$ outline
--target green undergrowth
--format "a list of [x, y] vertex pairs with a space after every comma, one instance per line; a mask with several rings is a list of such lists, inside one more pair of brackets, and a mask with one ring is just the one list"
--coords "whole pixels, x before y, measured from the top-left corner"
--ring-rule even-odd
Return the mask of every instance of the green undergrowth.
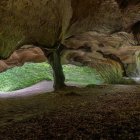
[[101, 79], [105, 82], [103, 83], [112, 84], [120, 84], [125, 85], [136, 84], [136, 83], [133, 79], [129, 78], [124, 78], [123, 75], [123, 71], [120, 65], [120, 64], [117, 63], [111, 60], [109, 60], [108, 59], [107, 64], [96, 64], [95, 67], [98, 72], [100, 78], [98, 79]]
[[[21, 67], [15, 67], [4, 72], [0, 74], [0, 91], [11, 91], [21, 89], [32, 85], [44, 80], [53, 80], [52, 71], [52, 70], [49, 64], [44, 62], [45, 63], [27, 63]], [[80, 67], [72, 65], [63, 65], [63, 69], [66, 77], [66, 82], [83, 85], [94, 84], [98, 84], [102, 83], [102, 80], [99, 80], [96, 70], [92, 69], [88, 67]]]

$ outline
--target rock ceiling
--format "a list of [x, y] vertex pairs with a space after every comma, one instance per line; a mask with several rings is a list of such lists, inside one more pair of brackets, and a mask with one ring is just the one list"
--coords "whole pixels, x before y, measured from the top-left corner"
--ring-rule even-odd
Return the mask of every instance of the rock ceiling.
[[[75, 32], [75, 27], [82, 28], [84, 24], [85, 26], [90, 21], [92, 22], [92, 28], [88, 26], [90, 31], [92, 31], [93, 32], [83, 33], [85, 34], [75, 36], [65, 41], [65, 45], [66, 45], [68, 49], [63, 52], [64, 57], [67, 57], [69, 63], [72, 55], [73, 59], [78, 58], [79, 58], [84, 62], [85, 60], [89, 60], [96, 61], [97, 59], [102, 61], [106, 59], [98, 52], [102, 52], [105, 54], [103, 55], [112, 54], [118, 57], [125, 66], [129, 64], [134, 64], [135, 62], [134, 53], [135, 55], [136, 51], [140, 51], [140, 47], [138, 46], [140, 43], [140, 0], [72, 0], [73, 16], [71, 20], [72, 28], [69, 29], [71, 33]], [[1, 0], [0, 3], [0, 14], [2, 14], [5, 9], [6, 4], [6, 0]], [[83, 47], [85, 47], [89, 48], [90, 52], [86, 52], [88, 50]], [[75, 21], [78, 19], [77, 23]], [[46, 59], [42, 56], [44, 60]], [[86, 16], [89, 15], [91, 16]], [[1, 27], [0, 30], [1, 32]], [[76, 50], [71, 50], [74, 49]]]

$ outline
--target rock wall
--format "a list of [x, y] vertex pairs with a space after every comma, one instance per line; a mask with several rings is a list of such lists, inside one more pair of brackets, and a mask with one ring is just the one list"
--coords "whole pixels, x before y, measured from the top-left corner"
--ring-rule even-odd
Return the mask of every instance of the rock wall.
[[[16, 1], [8, 0], [1, 0], [0, 3], [0, 56], [7, 57], [11, 52], [8, 52], [9, 47], [12, 51], [16, 43], [24, 39], [29, 37], [33, 41], [37, 42], [44, 44], [51, 44], [59, 38], [60, 35], [63, 39], [62, 43], [67, 47], [62, 51], [62, 63], [86, 64], [92, 63], [96, 61], [101, 63], [106, 61], [107, 59], [111, 59], [119, 63], [123, 68], [127, 69], [136, 63], [135, 53], [140, 52], [140, 0], [71, 0], [71, 5], [69, 0], [54, 1], [42, 0], [38, 1], [38, 0], [32, 2], [28, 0], [24, 1], [14, 0]], [[0, 72], [10, 67], [24, 64], [24, 62], [41, 62], [46, 60], [41, 50], [37, 48], [31, 48], [29, 49], [21, 49], [14, 52], [12, 56], [8, 59], [0, 62]], [[45, 7], [45, 5], [49, 6], [51, 9]], [[32, 42], [28, 42], [29, 44]], [[4, 48], [8, 48], [7, 50]]]
[[24, 47], [14, 52], [10, 57], [11, 58], [9, 58], [5, 60], [0, 60], [0, 72], [2, 72], [10, 68], [17, 66], [21, 66], [26, 62], [32, 62], [37, 63], [47, 61], [47, 59], [44, 55], [40, 48], [31, 46], [22, 46]]
[[36, 0], [32, 1], [28, 0], [21, 1], [17, 0], [1, 0], [0, 3], [0, 58], [6, 58], [17, 48], [17, 44], [24, 42], [31, 44], [36, 43], [46, 46], [54, 46], [55, 42], [61, 40], [62, 44], [64, 40], [73, 35], [80, 34], [84, 32], [91, 31], [96, 31], [100, 33], [104, 33], [108, 34], [120, 31], [123, 31], [131, 27], [139, 21], [140, 17], [140, 5], [139, 0], [106, 0]]
[[[126, 74], [127, 72], [128, 74], [134, 70], [136, 65], [136, 56], [135, 54], [140, 51], [140, 46], [137, 46], [137, 42], [134, 38], [133, 34], [131, 34], [124, 32], [119, 32], [112, 34], [109, 35], [101, 33], [95, 32], [88, 32], [83, 34], [82, 34], [69, 39], [65, 43], [67, 47], [68, 48], [64, 50], [62, 54], [62, 58], [63, 63], [72, 63], [78, 65], [84, 64], [85, 65], [90, 65], [94, 63], [105, 63], [109, 62], [107, 60], [109, 59], [114, 61], [118, 63], [122, 66], [122, 69], [126, 70]], [[132, 66], [132, 64], [134, 69], [128, 69]]]

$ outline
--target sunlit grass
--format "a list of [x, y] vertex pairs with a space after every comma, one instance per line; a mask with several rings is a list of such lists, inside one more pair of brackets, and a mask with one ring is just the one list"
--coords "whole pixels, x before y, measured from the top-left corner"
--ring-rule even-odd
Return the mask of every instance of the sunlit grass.
[[[8, 70], [0, 74], [0, 91], [11, 91], [24, 88], [30, 86], [43, 80], [53, 80], [52, 71], [52, 70], [49, 64], [45, 63], [26, 63], [24, 66], [20, 67], [16, 67]], [[64, 65], [63, 67], [66, 78], [66, 82], [76, 83], [79, 84], [84, 85], [93, 84], [97, 84], [101, 83], [101, 80], [99, 80], [96, 70], [86, 67], [80, 67], [72, 65]]]
[[[104, 83], [111, 84], [130, 84], [135, 82], [133, 81], [124, 79], [122, 75], [122, 71], [120, 67], [117, 63], [114, 63], [111, 61], [106, 64], [99, 64], [95, 65], [96, 70], [92, 68], [86, 67], [82, 67], [71, 65], [63, 65], [63, 68], [66, 79], [66, 82], [83, 85], [91, 85]], [[27, 87], [28, 87], [37, 83], [44, 80], [53, 80], [53, 73], [51, 68], [49, 64], [44, 62], [45, 63], [26, 63], [24, 66], [20, 67], [16, 67], [8, 70], [0, 74], [0, 91], [11, 91], [21, 89]]]

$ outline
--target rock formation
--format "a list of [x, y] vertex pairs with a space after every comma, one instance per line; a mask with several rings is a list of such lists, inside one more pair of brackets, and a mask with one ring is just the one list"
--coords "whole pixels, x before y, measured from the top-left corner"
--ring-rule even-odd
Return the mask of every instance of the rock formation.
[[[122, 65], [122, 68], [128, 69], [134, 65], [135, 65], [135, 53], [140, 51], [140, 46], [139, 48], [140, 40], [140, 0], [81, 0], [71, 0], [71, 4], [66, 0], [62, 0], [58, 4], [58, 0], [41, 0], [39, 1], [37, 0], [33, 2], [28, 0], [20, 2], [16, 0], [12, 2], [12, 0], [0, 0], [0, 17], [1, 15], [0, 24], [0, 54], [3, 58], [7, 56], [13, 51], [16, 43], [21, 41], [25, 39], [27, 41], [26, 44], [36, 42], [36, 45], [41, 45], [38, 43], [46, 44], [46, 41], [49, 45], [53, 44], [55, 39], [62, 39], [62, 42], [65, 47], [61, 54], [62, 56], [62, 62], [66, 63], [85, 64], [96, 62], [104, 62], [108, 59], [112, 59]], [[28, 51], [22, 50], [24, 51], [19, 50], [19, 51], [14, 52], [10, 59], [1, 61], [9, 65], [12, 61], [17, 65], [18, 63], [21, 64], [26, 61], [30, 61], [40, 59], [42, 61], [46, 60], [42, 54], [42, 52], [37, 52], [39, 53], [31, 52], [32, 56], [28, 55]], [[51, 9], [46, 9], [45, 4], [51, 6]], [[11, 48], [11, 52], [9, 52], [4, 48]], [[28, 41], [23, 37], [28, 37]], [[37, 55], [41, 53], [41, 58]], [[16, 57], [16, 59], [12, 59], [12, 57]], [[23, 55], [26, 56], [23, 60]]]
[[[126, 70], [126, 72], [124, 75], [128, 74], [134, 71], [135, 68], [136, 70], [136, 56], [135, 54], [140, 51], [140, 46], [137, 46], [137, 42], [134, 37], [133, 34], [131, 34], [124, 32], [119, 32], [112, 34], [109, 35], [91, 31], [93, 32], [88, 32], [71, 38], [65, 42], [67, 47], [67, 49], [63, 50], [62, 55], [62, 61], [66, 63], [72, 63], [77, 65], [78, 64], [90, 65], [96, 62], [97, 63], [103, 63], [107, 62], [108, 59], [110, 59], [120, 64], [125, 73]], [[131, 69], [129, 68], [132, 67]]]
[[30, 62], [37, 63], [47, 61], [47, 59], [44, 55], [44, 54], [40, 48], [31, 46], [22, 46], [24, 47], [16, 51], [6, 60], [0, 60], [0, 72], [2, 72], [10, 68], [17, 66], [21, 66], [26, 62]]

